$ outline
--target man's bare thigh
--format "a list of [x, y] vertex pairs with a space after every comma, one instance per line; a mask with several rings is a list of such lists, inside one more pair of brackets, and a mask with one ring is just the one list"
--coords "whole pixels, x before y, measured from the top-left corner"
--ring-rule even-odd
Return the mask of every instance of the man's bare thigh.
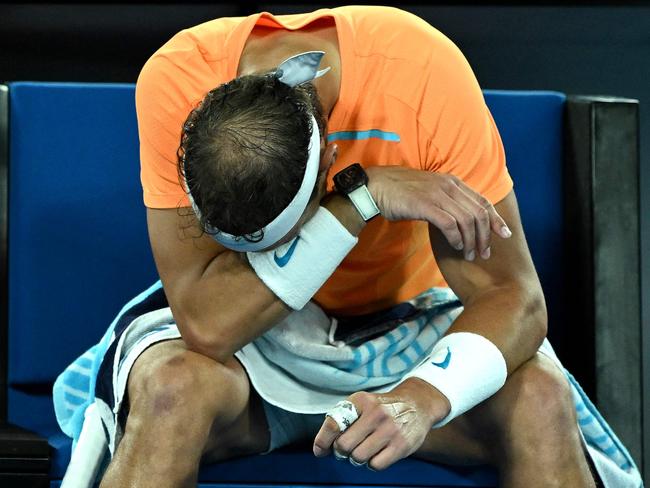
[[[219, 405], [219, 413], [215, 417], [203, 453], [202, 462], [213, 462], [239, 456], [264, 452], [268, 449], [270, 439], [269, 430], [261, 398], [250, 385], [250, 381], [241, 363], [233, 356], [222, 366], [209, 358], [189, 350], [181, 338], [157, 343], [146, 349], [136, 360], [129, 375], [127, 393], [125, 404], [126, 429], [128, 429], [128, 417], [131, 397], [142, 394], [144, 382], [153, 375], [166, 375], [173, 374], [174, 364], [189, 368], [204, 380], [200, 389], [192, 394], [197, 396], [192, 400], [198, 409], [203, 405]], [[245, 392], [244, 396], [238, 394], [236, 399], [226, 393], [233, 390]], [[189, 387], [188, 392], [197, 390]]]

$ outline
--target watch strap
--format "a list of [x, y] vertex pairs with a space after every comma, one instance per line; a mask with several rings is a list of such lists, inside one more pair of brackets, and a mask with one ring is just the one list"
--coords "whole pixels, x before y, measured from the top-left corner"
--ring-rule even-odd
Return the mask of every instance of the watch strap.
[[381, 213], [370, 193], [368, 190], [366, 185], [363, 185], [347, 194], [355, 207], [362, 217], [366, 222]]

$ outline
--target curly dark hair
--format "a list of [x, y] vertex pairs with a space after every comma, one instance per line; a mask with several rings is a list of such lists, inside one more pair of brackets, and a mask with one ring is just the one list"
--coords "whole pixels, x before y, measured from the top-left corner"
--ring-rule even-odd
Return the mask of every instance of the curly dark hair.
[[[200, 224], [205, 233], [211, 227], [251, 241], [259, 241], [263, 236], [258, 231], [272, 221], [291, 201], [301, 185], [305, 171], [311, 134], [310, 113], [318, 120], [320, 133], [324, 135], [325, 125], [322, 106], [312, 83], [291, 87], [280, 81], [273, 73], [262, 75], [250, 75], [239, 77], [212, 90], [189, 115], [183, 127], [178, 155], [178, 168], [181, 185], [185, 182], [200, 212]], [[317, 183], [311, 198], [319, 192]]]

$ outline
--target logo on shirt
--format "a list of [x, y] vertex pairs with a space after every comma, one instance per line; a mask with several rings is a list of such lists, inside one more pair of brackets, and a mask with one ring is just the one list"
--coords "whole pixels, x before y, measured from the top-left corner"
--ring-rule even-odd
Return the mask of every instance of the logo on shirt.
[[[446, 355], [443, 360], [438, 362], [432, 360], [432, 364], [443, 369], [446, 369], [449, 365], [451, 357], [451, 352], [448, 346], [447, 348]], [[440, 359], [442, 353], [438, 353], [434, 359]]]
[[282, 257], [277, 254], [277, 249], [274, 253], [274, 261], [279, 267], [283, 267], [287, 265], [291, 258], [297, 245], [300, 236], [297, 236], [287, 251]]

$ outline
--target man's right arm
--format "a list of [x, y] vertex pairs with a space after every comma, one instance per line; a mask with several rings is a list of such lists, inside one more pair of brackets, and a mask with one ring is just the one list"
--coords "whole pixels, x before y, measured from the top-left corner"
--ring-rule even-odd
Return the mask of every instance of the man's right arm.
[[[157, 209], [147, 208], [148, 229], [155, 262], [173, 314], [184, 341], [190, 349], [222, 363], [245, 345], [251, 342], [286, 317], [291, 311], [257, 276], [243, 255], [226, 249], [206, 234], [202, 234], [190, 209]], [[354, 235], [358, 235], [365, 224], [356, 210], [347, 198], [337, 195], [330, 195], [321, 203]]]

